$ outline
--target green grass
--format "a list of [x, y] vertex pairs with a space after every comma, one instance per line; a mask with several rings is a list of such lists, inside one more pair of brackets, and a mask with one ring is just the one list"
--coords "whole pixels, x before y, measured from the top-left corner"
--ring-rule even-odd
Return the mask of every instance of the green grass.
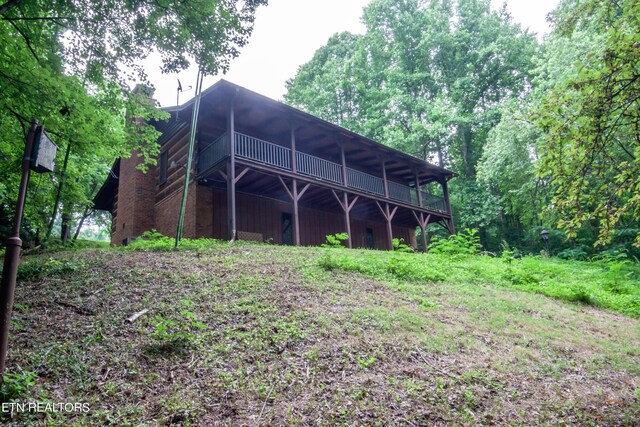
[[339, 270], [362, 273], [378, 279], [407, 281], [413, 283], [445, 283], [469, 286], [469, 292], [473, 292], [473, 287], [489, 285], [537, 293], [562, 300], [590, 305], [618, 312], [633, 317], [640, 317], [640, 265], [629, 262], [601, 262], [567, 261], [555, 258], [529, 257], [518, 259], [506, 259], [475, 255], [410, 254], [363, 251], [334, 251], [325, 251], [319, 263], [326, 270]]
[[[514, 260], [462, 255], [448, 256], [320, 248], [300, 248], [206, 240], [183, 241], [180, 250], [174, 250], [172, 239], [155, 236], [126, 248], [66, 251], [30, 257], [23, 262], [15, 302], [8, 363], [9, 375], [2, 392], [5, 400], [52, 402], [87, 402], [91, 408], [87, 414], [46, 413], [18, 414], [10, 421], [17, 425], [311, 425], [479, 425], [633, 425], [640, 416], [640, 323], [630, 301], [637, 296], [637, 266], [630, 264], [579, 263], [540, 258]], [[124, 319], [144, 309], [150, 311], [131, 324]]]

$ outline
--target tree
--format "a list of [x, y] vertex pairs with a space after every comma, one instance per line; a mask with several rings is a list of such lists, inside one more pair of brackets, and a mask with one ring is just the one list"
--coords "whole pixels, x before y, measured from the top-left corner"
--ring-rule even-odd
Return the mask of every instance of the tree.
[[[313, 60], [300, 68], [298, 73], [288, 84], [287, 101], [313, 113], [333, 111], [328, 104], [335, 105], [336, 88], [350, 95], [346, 119], [338, 122], [379, 141], [426, 160], [434, 161], [459, 173], [459, 177], [451, 187], [452, 201], [458, 222], [464, 227], [480, 228], [486, 244], [485, 230], [496, 216], [495, 197], [476, 181], [476, 169], [490, 130], [499, 122], [503, 102], [528, 90], [533, 65], [532, 58], [537, 46], [535, 38], [512, 22], [506, 10], [492, 11], [488, 0], [374, 0], [365, 9], [363, 17], [367, 30], [363, 36], [335, 36], [327, 45], [319, 50]], [[306, 92], [300, 87], [314, 87]]]
[[[173, 1], [78, 1], [39, 2], [31, 0], [10, 0], [0, 5], [0, 83], [3, 95], [0, 102], [0, 213], [6, 215], [15, 199], [25, 128], [31, 118], [38, 118], [60, 147], [55, 175], [32, 177], [25, 220], [35, 234], [42, 233], [57, 217], [58, 206], [64, 206], [65, 217], [83, 217], [98, 183], [104, 178], [114, 158], [127, 156], [135, 149], [146, 161], [142, 168], [155, 162], [157, 132], [146, 122], [166, 117], [148, 97], [134, 94], [126, 83], [134, 79], [147, 84], [140, 61], [154, 51], [161, 53], [163, 71], [177, 71], [187, 67], [191, 58], [207, 73], [225, 71], [240, 47], [245, 44], [251, 31], [256, 8], [267, 0], [223, 0], [214, 2], [203, 0]], [[134, 122], [125, 118], [125, 112], [142, 120]]]
[[562, 3], [555, 15], [556, 27], [553, 34], [557, 42], [582, 47], [561, 77], [552, 80], [537, 109], [536, 125], [543, 133], [539, 149], [542, 156], [539, 163], [539, 174], [550, 180], [554, 191], [552, 208], [560, 215], [559, 226], [573, 237], [585, 223], [595, 222], [599, 228], [597, 244], [602, 245], [610, 242], [615, 232], [629, 228], [635, 230], [636, 238], [635, 244], [640, 247], [640, 231], [638, 225], [640, 218], [640, 41], [640, 3], [634, 0], [621, 0], [606, 2], [591, 0], [568, 0]]

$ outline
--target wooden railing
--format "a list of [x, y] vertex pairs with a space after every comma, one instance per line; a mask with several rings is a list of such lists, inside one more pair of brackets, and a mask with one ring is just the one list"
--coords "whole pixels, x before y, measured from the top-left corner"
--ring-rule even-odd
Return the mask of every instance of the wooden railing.
[[347, 167], [347, 185], [348, 187], [357, 189], [362, 191], [384, 196], [384, 182], [381, 178], [359, 171]]
[[[292, 171], [292, 149], [239, 133], [235, 133], [235, 156], [270, 165], [280, 169]], [[296, 152], [297, 173], [338, 184], [344, 184], [342, 165], [314, 156], [300, 152]], [[228, 137], [224, 134], [200, 151], [198, 158], [198, 172], [203, 173], [228, 157], [230, 152]], [[382, 178], [350, 168], [346, 168], [347, 175], [346, 179], [347, 187], [384, 197], [384, 182]], [[419, 205], [415, 187], [411, 187], [391, 181], [387, 181], [387, 186], [390, 198], [417, 206]], [[430, 210], [447, 213], [447, 206], [443, 198], [422, 191], [422, 206]]]
[[235, 137], [235, 153], [238, 157], [242, 157], [284, 169], [291, 170], [291, 149], [266, 141], [238, 133], [234, 133]]
[[447, 213], [447, 208], [446, 203], [444, 198], [437, 196], [435, 196], [425, 192], [421, 192], [422, 200], [423, 207], [432, 210]]
[[389, 193], [389, 197], [398, 200], [408, 203], [410, 203], [418, 204], [412, 200], [412, 194], [415, 194], [415, 189], [407, 186], [390, 181], [388, 181], [387, 184]]
[[228, 139], [225, 133], [212, 143], [208, 145], [202, 150], [200, 152], [198, 156], [198, 169], [199, 173], [203, 173], [225, 159], [229, 156], [229, 148]]
[[296, 152], [297, 166], [297, 172], [303, 174], [337, 183], [343, 183], [342, 170], [342, 165], [300, 152]]

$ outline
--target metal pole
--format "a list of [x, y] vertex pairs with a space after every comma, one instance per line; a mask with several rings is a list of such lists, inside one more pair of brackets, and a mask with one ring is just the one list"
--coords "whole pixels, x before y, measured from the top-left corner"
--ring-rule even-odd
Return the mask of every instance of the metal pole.
[[0, 293], [0, 387], [2, 383], [6, 364], [9, 330], [16, 283], [16, 279], [22, 242], [20, 238], [20, 234], [21, 220], [23, 215], [27, 188], [29, 178], [31, 155], [33, 148], [36, 129], [38, 125], [38, 121], [33, 119], [26, 141], [22, 164], [22, 173], [17, 202], [14, 223], [11, 236], [5, 241], [6, 249]]
[[192, 161], [195, 143], [195, 137], [197, 130], [198, 119], [201, 95], [202, 84], [204, 73], [199, 69], [196, 82], [196, 91], [191, 124], [189, 145], [187, 159], [186, 169], [182, 200], [175, 242], [175, 248], [178, 248], [180, 240], [182, 238], [188, 191]]

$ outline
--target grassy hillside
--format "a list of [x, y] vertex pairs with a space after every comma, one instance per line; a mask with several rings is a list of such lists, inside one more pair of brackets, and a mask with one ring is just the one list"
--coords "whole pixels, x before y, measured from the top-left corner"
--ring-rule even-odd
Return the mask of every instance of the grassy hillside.
[[[411, 254], [352, 250], [281, 247], [264, 245], [191, 242], [181, 251], [88, 250], [36, 256], [21, 267], [10, 347], [9, 375], [3, 391], [5, 399], [51, 402], [89, 402], [88, 413], [17, 414], [3, 421], [24, 425], [46, 423], [52, 425], [370, 425], [636, 425], [640, 415], [640, 331], [637, 271], [632, 265], [576, 263], [530, 258], [521, 259]], [[126, 317], [145, 309], [151, 310], [130, 324]]]

